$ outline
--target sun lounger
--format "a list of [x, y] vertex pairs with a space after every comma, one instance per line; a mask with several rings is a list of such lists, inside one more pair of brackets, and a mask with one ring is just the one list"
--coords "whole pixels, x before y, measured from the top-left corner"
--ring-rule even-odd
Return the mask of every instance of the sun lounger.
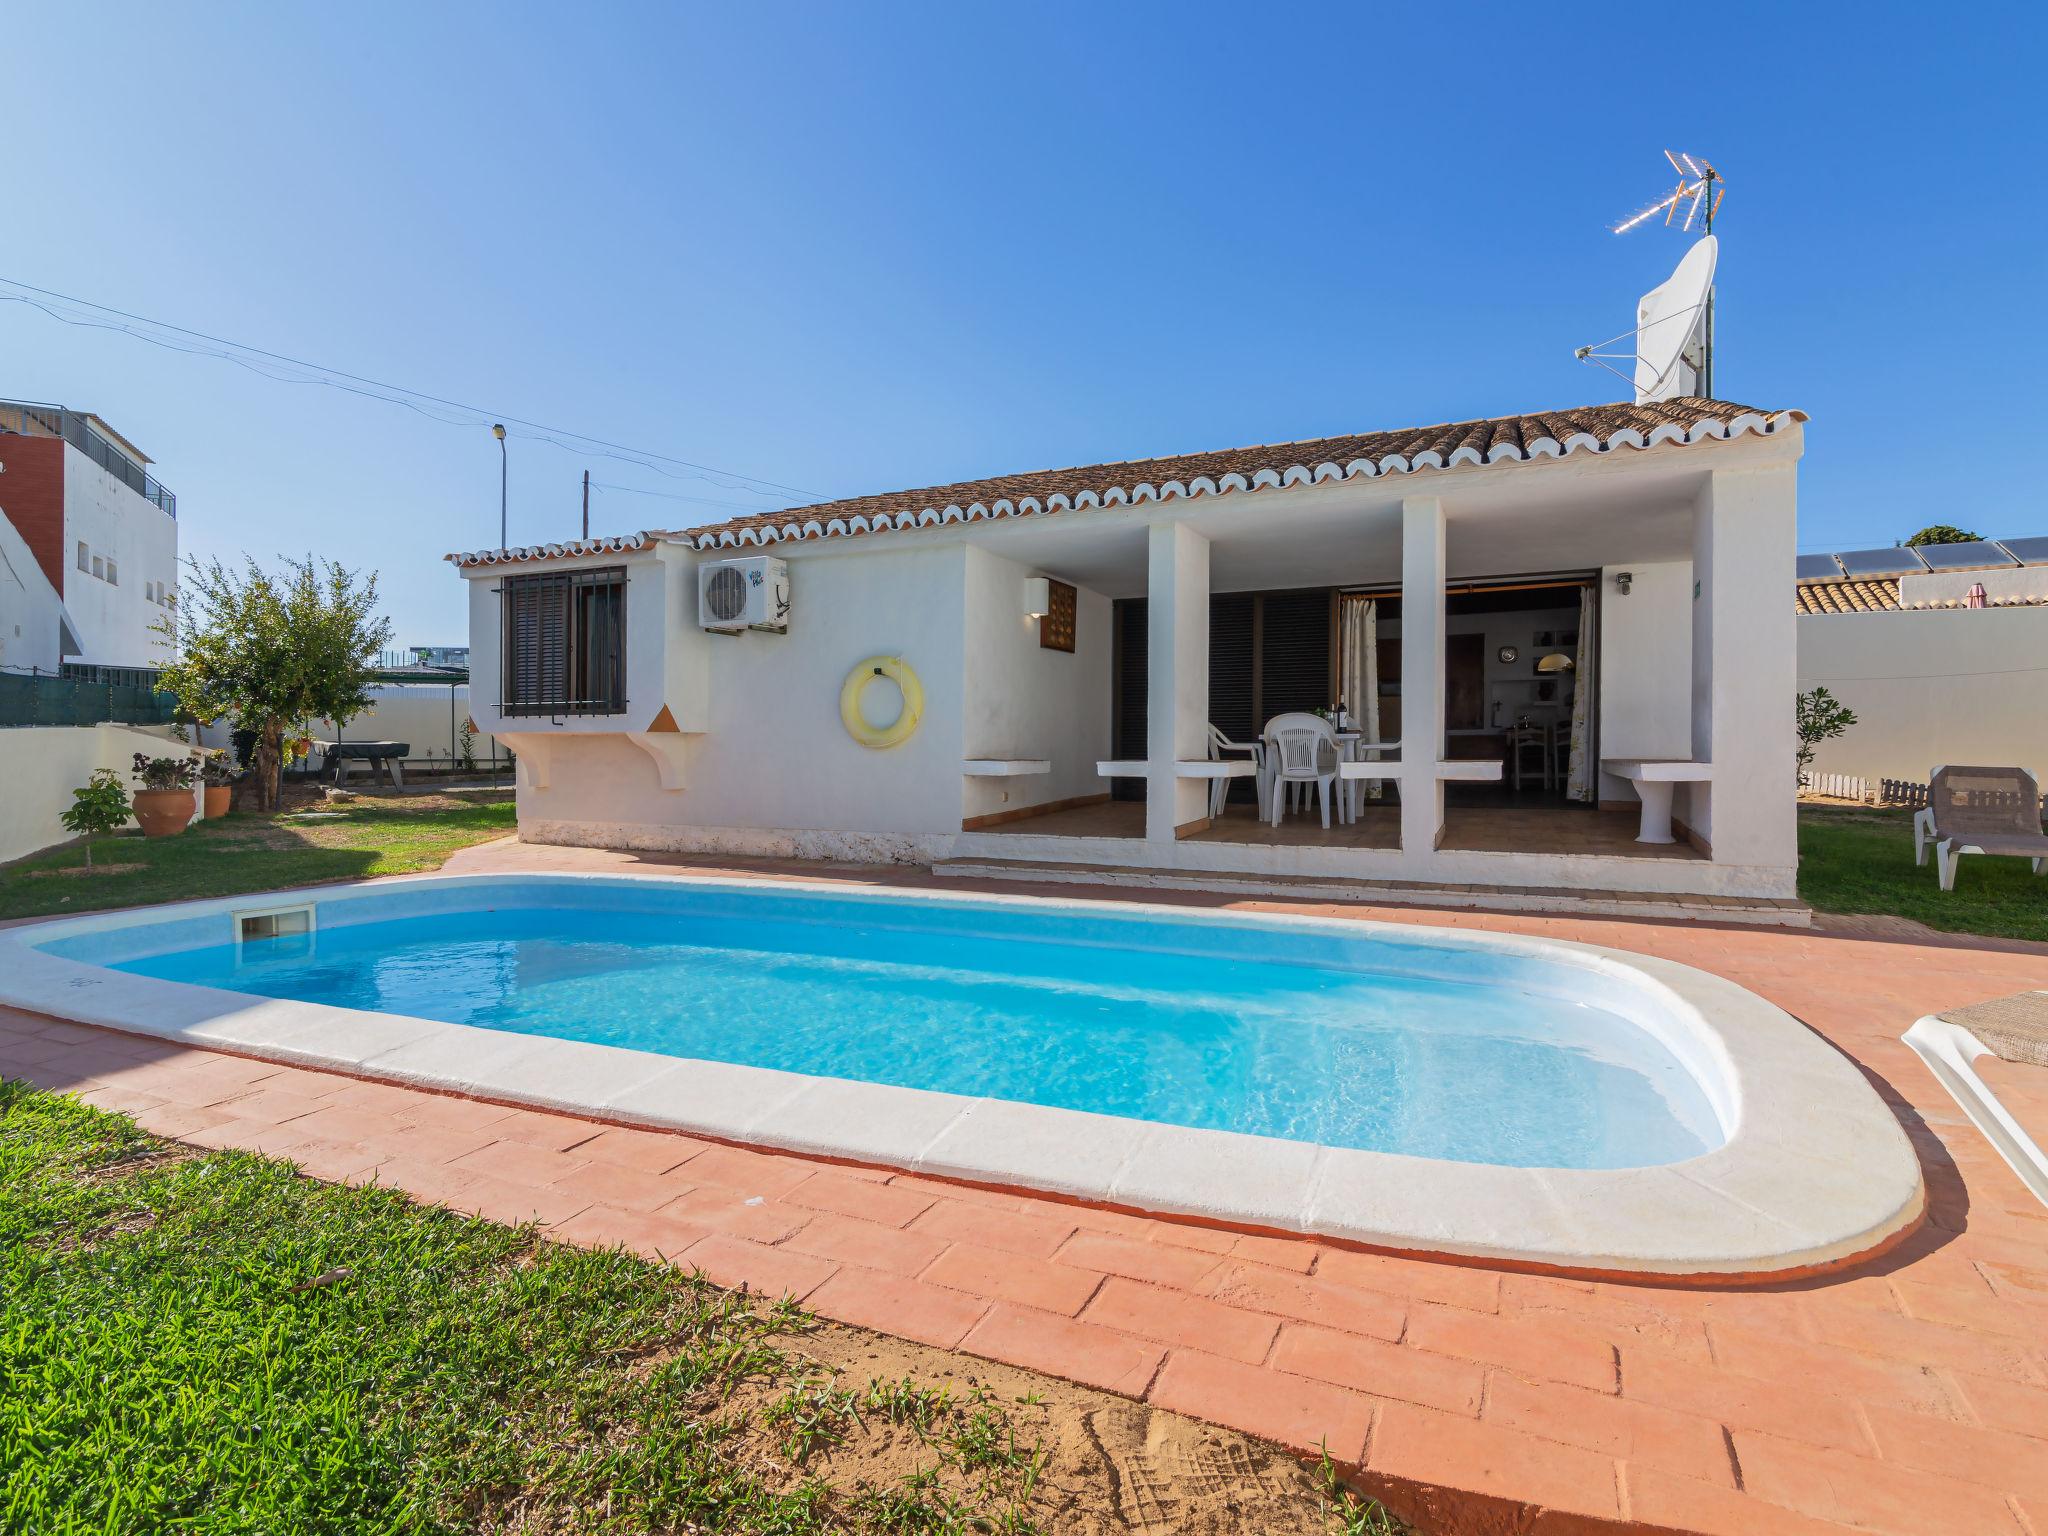
[[2038, 784], [2032, 774], [2015, 767], [1943, 767], [1936, 770], [1930, 784], [1928, 812], [1932, 827], [1940, 889], [1952, 891], [1960, 855], [1967, 853], [2029, 858], [2037, 876], [2048, 864], [2048, 836], [2042, 833]]

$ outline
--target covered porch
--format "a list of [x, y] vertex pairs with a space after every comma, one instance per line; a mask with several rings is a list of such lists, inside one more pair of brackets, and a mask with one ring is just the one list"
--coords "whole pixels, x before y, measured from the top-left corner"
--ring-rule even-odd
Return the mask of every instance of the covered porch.
[[[1109, 598], [1109, 728], [1093, 791], [1032, 805], [1033, 742], [1001, 740], [999, 700], [969, 773], [1016, 774], [996, 797], [970, 798], [954, 857], [1416, 882], [1791, 897], [1789, 722], [1790, 610], [1772, 578], [1790, 562], [1792, 467], [1764, 467], [1747, 444], [1712, 444], [1581, 464], [1474, 466], [1443, 478], [1443, 494], [1401, 495], [1382, 483], [1336, 482], [995, 526], [977, 542], [1048, 579]], [[1272, 790], [1275, 719], [1327, 713], [1345, 737], [1328, 827], [1319, 783]], [[1643, 799], [1671, 806], [1670, 841], [1658, 841]], [[1785, 795], [1743, 794], [1784, 767]]]

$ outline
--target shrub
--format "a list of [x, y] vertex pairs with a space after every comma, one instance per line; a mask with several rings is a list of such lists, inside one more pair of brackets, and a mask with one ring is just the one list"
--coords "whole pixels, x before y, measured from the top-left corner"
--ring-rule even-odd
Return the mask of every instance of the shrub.
[[61, 823], [69, 832], [85, 838], [86, 868], [93, 868], [93, 839], [107, 835], [119, 829], [130, 816], [129, 795], [112, 769], [101, 769], [94, 772], [87, 784], [73, 790], [73, 804], [60, 815]]
[[1814, 758], [1819, 744], [1839, 736], [1858, 721], [1855, 713], [1837, 700], [1824, 685], [1797, 696], [1796, 711], [1798, 741], [1797, 770], [1802, 777]]
[[197, 780], [200, 764], [192, 757], [152, 757], [138, 751], [133, 758], [133, 776], [146, 792], [191, 789]]

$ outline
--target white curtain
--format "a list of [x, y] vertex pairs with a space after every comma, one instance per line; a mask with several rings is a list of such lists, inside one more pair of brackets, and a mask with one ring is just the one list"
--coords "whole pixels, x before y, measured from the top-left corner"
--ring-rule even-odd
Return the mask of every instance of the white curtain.
[[1597, 646], [1595, 632], [1598, 590], [1589, 584], [1581, 592], [1577, 648], [1574, 663], [1567, 797], [1584, 802], [1596, 801], [1599, 787], [1597, 736]]
[[[1381, 742], [1377, 648], [1377, 602], [1370, 598], [1346, 593], [1341, 604], [1339, 698], [1357, 722], [1362, 735], [1362, 755], [1365, 761], [1379, 761], [1379, 753], [1373, 749]], [[1382, 799], [1384, 785], [1378, 780], [1364, 781], [1368, 799]]]

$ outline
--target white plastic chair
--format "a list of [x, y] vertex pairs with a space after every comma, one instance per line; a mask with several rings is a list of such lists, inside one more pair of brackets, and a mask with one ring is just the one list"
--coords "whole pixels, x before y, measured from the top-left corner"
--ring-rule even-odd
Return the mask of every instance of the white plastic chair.
[[[1266, 789], [1264, 744], [1260, 742], [1239, 742], [1231, 740], [1213, 722], [1208, 725], [1208, 755], [1211, 761], [1221, 761], [1224, 752], [1243, 752], [1249, 754], [1254, 770], [1253, 778], [1261, 820], [1266, 816]], [[1222, 816], [1232, 780], [1218, 777], [1212, 784], [1210, 814], [1212, 820]]]
[[[1293, 712], [1272, 717], [1262, 734], [1267, 745], [1267, 808], [1269, 821], [1276, 828], [1280, 822], [1287, 793], [1293, 786], [1317, 785], [1324, 830], [1329, 830], [1331, 804], [1338, 778], [1341, 755], [1334, 726], [1327, 720], [1308, 712]], [[1348, 805], [1342, 795], [1336, 795], [1341, 820], [1350, 821]]]

